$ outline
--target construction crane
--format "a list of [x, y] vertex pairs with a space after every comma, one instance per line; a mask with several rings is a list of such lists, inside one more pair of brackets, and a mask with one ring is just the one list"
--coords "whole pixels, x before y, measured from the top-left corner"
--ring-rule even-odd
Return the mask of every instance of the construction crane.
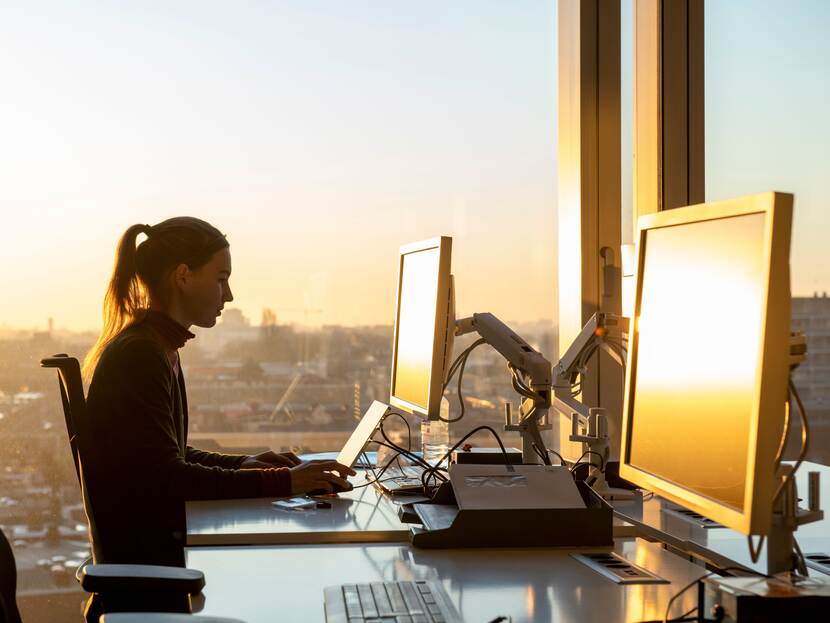
[[293, 413], [285, 405], [293, 393], [303, 376], [303, 372], [297, 372], [282, 395], [275, 406], [269, 418], [270, 421], [275, 421], [281, 410], [285, 410], [287, 416], [290, 422], [294, 421]]

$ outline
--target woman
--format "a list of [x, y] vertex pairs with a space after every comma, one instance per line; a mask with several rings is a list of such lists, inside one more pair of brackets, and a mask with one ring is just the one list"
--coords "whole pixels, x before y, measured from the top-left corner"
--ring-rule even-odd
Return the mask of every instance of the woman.
[[[344, 478], [355, 473], [348, 467], [332, 461], [301, 462], [295, 455], [269, 452], [254, 456], [238, 456], [199, 451], [187, 445], [187, 399], [178, 351], [192, 337], [189, 326], [213, 327], [225, 303], [233, 300], [229, 284], [231, 257], [226, 236], [206, 222], [192, 217], [175, 217], [154, 225], [133, 225], [123, 234], [118, 247], [113, 275], [104, 302], [104, 329], [84, 362], [84, 376], [91, 378], [87, 402], [91, 444], [95, 456], [85, 463], [86, 494], [95, 512], [92, 535], [95, 562], [160, 564], [184, 566], [185, 500], [286, 496], [291, 494], [352, 488]], [[148, 237], [136, 247], [136, 238], [141, 232]]]

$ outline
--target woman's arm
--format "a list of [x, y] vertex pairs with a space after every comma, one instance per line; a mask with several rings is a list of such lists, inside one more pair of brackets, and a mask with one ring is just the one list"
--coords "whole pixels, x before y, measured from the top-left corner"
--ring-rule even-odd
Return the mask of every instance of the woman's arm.
[[249, 457], [246, 455], [240, 455], [219, 453], [206, 451], [187, 446], [185, 454], [185, 460], [190, 463], [194, 463], [211, 467], [215, 466], [227, 469], [240, 469], [243, 462]]
[[[118, 441], [111, 450], [126, 460], [115, 468], [130, 484], [151, 487], [168, 497], [188, 500], [290, 495], [291, 479], [288, 469], [262, 470], [241, 470], [189, 461], [185, 441], [183, 414], [173, 403], [173, 380], [166, 355], [152, 339], [136, 339], [130, 341], [107, 363], [113, 366], [104, 393], [108, 395], [113, 418], [109, 424], [112, 428], [112, 438]], [[94, 398], [92, 386], [90, 398]]]

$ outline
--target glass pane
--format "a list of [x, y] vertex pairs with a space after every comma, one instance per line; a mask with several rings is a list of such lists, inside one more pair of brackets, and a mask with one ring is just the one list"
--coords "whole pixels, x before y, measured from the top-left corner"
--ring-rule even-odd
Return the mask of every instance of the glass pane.
[[621, 204], [622, 208], [621, 225], [621, 244], [626, 245], [634, 244], [633, 188], [633, 156], [634, 152], [633, 139], [634, 36], [634, 0], [621, 0], [621, 48], [620, 52], [621, 72], [620, 94], [621, 114]]
[[[826, 171], [830, 168], [830, 124], [827, 120], [827, 108], [830, 101], [830, 42], [825, 35], [830, 21], [830, 4], [820, 0], [783, 3], [772, 0], [734, 0], [705, 4], [705, 80], [706, 200], [710, 201], [770, 190], [795, 193], [795, 206], [791, 258], [791, 284], [793, 297], [793, 329], [808, 334], [808, 356], [794, 376], [809, 415], [813, 433], [809, 458], [830, 464], [830, 302], [825, 293], [830, 287], [830, 263], [825, 261], [826, 235], [830, 228], [830, 215], [827, 211]], [[799, 436], [797, 426], [791, 435], [788, 457], [797, 453]]]
[[[398, 247], [438, 235], [452, 235], [458, 317], [489, 310], [553, 359], [555, 354], [556, 5], [545, 0], [485, 3], [476, 0], [373, 3], [308, 0], [273, 3], [204, 3], [193, 0], [171, 3], [76, 2], [69, 4], [6, 1], [0, 11], [0, 56], [6, 59], [0, 105], [0, 197], [9, 233], [0, 247], [2, 306], [0, 313], [0, 432], [4, 449], [0, 524], [15, 543], [25, 621], [63, 620], [75, 616], [82, 596], [71, 575], [84, 550], [83, 518], [53, 372], [38, 369], [39, 358], [61, 351], [81, 359], [95, 339], [117, 240], [128, 226], [186, 214], [209, 220], [227, 234], [233, 255], [233, 300], [214, 329], [203, 330], [181, 351], [190, 408], [190, 444], [206, 449], [233, 452], [338, 450], [373, 399], [388, 401]], [[519, 404], [502, 358], [482, 347], [470, 359], [463, 382], [467, 416], [451, 428], [452, 440], [484, 422], [501, 431], [503, 400]], [[452, 418], [459, 413], [455, 386], [448, 390]], [[411, 417], [413, 448], [419, 446], [417, 421]], [[520, 447], [517, 434], [504, 434], [505, 445]], [[494, 440], [480, 434], [471, 442], [492, 447]], [[391, 427], [394, 438], [406, 443], [405, 429]], [[457, 339], [456, 354], [470, 342]]]

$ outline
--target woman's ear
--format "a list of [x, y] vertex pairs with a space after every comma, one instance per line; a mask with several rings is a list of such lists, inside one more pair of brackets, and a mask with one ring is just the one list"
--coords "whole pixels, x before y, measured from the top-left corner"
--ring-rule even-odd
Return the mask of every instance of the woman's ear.
[[187, 264], [181, 263], [174, 270], [172, 274], [174, 285], [178, 288], [186, 288], [190, 279], [190, 270]]

